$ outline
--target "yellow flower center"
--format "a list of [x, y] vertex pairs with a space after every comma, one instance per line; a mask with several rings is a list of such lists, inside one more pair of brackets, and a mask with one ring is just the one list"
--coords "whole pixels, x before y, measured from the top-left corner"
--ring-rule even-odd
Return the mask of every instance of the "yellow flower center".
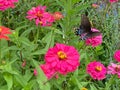
[[41, 12], [39, 10], [36, 15], [36, 16], [41, 17], [43, 16]]
[[0, 32], [2, 32], [2, 28], [0, 28]]
[[120, 67], [118, 65], [115, 67], [115, 71], [118, 71], [116, 72], [120, 71]]
[[95, 70], [96, 68], [96, 72], [97, 70], [98, 72], [102, 70], [102, 67], [100, 66], [96, 66]]
[[88, 90], [88, 89], [84, 87], [79, 90]]
[[67, 58], [66, 52], [65, 54], [63, 51], [59, 51], [57, 54], [60, 60], [61, 59], [62, 60]]
[[43, 23], [42, 21], [39, 22], [41, 26]]

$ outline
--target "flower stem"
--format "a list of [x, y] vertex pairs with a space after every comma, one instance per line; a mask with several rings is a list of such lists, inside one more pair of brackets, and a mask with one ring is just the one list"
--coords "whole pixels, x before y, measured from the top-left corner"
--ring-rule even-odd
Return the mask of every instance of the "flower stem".
[[0, 42], [0, 63], [2, 58], [1, 57], [1, 39]]
[[37, 43], [39, 36], [39, 30], [42, 28], [37, 28], [36, 35], [34, 42], [37, 44]]

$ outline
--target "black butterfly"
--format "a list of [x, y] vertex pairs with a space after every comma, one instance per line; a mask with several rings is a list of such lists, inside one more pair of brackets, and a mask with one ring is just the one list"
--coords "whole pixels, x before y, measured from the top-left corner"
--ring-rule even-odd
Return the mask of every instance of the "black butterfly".
[[85, 40], [92, 37], [97, 36], [101, 34], [100, 32], [95, 32], [91, 31], [91, 25], [89, 20], [87, 16], [86, 15], [82, 15], [81, 18], [81, 24], [79, 28], [77, 30], [76, 28], [76, 33], [75, 31], [76, 35], [80, 35], [82, 40]]

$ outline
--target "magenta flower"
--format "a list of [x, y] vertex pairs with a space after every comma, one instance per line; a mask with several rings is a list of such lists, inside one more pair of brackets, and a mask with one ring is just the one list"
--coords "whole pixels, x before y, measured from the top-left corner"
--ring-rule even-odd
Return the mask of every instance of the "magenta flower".
[[119, 1], [118, 0], [109, 0], [110, 3], [114, 3]]
[[54, 69], [48, 64], [43, 64], [45, 65], [40, 65], [40, 66], [44, 73], [47, 77], [49, 79], [53, 77], [55, 77], [56, 72], [55, 69]]
[[106, 71], [107, 73], [105, 66], [99, 62], [93, 61], [94, 62], [90, 62], [87, 66], [86, 70], [89, 75], [90, 73], [90, 76], [94, 79], [101, 80], [105, 78], [106, 78]]
[[120, 50], [116, 50], [118, 51], [115, 51], [114, 55], [114, 59], [119, 62], [120, 62]]
[[118, 78], [120, 78], [120, 65], [119, 65], [112, 63], [106, 68], [108, 69], [107, 72], [109, 74], [111, 74], [116, 75], [114, 74], [118, 75]]
[[[43, 71], [47, 78], [48, 79], [49, 79], [56, 76], [56, 73], [54, 69], [49, 66], [51, 65], [47, 64], [42, 64], [44, 65], [40, 65], [40, 67]], [[37, 74], [38, 74], [36, 69], [34, 69], [34, 75], [37, 76]]]
[[32, 9], [27, 12], [27, 14], [26, 18], [28, 18], [30, 20], [34, 19], [37, 26], [39, 24], [42, 26], [51, 26], [54, 21], [54, 19], [53, 15], [48, 12], [44, 11], [46, 10], [46, 6], [36, 6], [38, 7], [33, 7]]
[[[94, 36], [96, 37], [89, 38], [85, 40], [87, 46], [88, 45], [92, 45], [90, 46], [95, 47], [101, 44], [102, 42], [102, 35], [98, 35], [100, 36]], [[94, 32], [94, 31], [98, 31], [98, 32], [100, 31], [94, 28], [90, 29]]]
[[53, 67], [53, 69], [61, 74], [65, 75], [66, 74], [70, 72], [72, 72], [76, 70], [79, 65], [79, 54], [77, 50], [72, 46], [68, 46], [64, 44], [61, 44], [57, 43], [54, 47], [49, 49], [46, 54], [45, 56], [45, 60], [47, 64], [49, 64], [52, 69]]
[[19, 2], [17, 1], [19, 0], [0, 0], [0, 11], [3, 11], [9, 8], [14, 8], [15, 7], [14, 4], [15, 3]]

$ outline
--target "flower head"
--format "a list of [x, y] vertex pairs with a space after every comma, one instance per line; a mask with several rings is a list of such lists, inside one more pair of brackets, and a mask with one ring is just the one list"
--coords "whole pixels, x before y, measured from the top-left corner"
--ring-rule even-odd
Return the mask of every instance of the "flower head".
[[107, 72], [109, 74], [111, 74], [116, 75], [114, 74], [118, 75], [118, 78], [120, 78], [120, 65], [119, 65], [112, 63], [106, 68], [108, 69]]
[[114, 3], [119, 1], [118, 0], [109, 0], [110, 3]]
[[61, 12], [55, 12], [53, 15], [55, 20], [59, 20], [63, 18], [63, 16]]
[[116, 50], [118, 51], [115, 51], [114, 55], [114, 59], [119, 62], [120, 62], [120, 50]]
[[0, 39], [4, 39], [9, 40], [9, 37], [5, 35], [7, 34], [11, 34], [10, 29], [6, 27], [2, 26], [0, 26]]
[[14, 8], [14, 6], [15, 8], [14, 3], [18, 2], [18, 0], [0, 0], [0, 11], [3, 11], [9, 8]]
[[[86, 39], [85, 41], [87, 46], [88, 45], [92, 45], [92, 47], [95, 47], [101, 44], [102, 42], [102, 35], [98, 35], [100, 36], [96, 36]], [[100, 31], [94, 28], [90, 29], [94, 32], [98, 31], [98, 32]]]
[[88, 89], [84, 87], [79, 90], [88, 90]]
[[105, 76], [107, 71], [106, 70], [105, 66], [99, 62], [93, 61], [94, 62], [90, 62], [87, 66], [87, 73], [91, 75], [90, 76], [94, 79], [101, 80], [105, 78], [107, 76]]
[[92, 6], [94, 8], [98, 8], [100, 6], [97, 4], [93, 3]]
[[45, 65], [40, 65], [40, 66], [44, 73], [47, 77], [49, 79], [54, 76], [56, 71], [55, 72], [55, 68], [54, 70], [49, 64], [43, 64]]
[[[48, 79], [51, 79], [49, 78], [54, 77], [55, 73], [55, 70], [52, 68], [51, 68], [49, 64], [44, 64], [40, 65], [40, 67]], [[36, 76], [38, 74], [36, 69], [34, 69], [34, 75]]]
[[37, 26], [39, 24], [42, 26], [51, 26], [54, 21], [54, 17], [52, 16], [53, 15], [48, 12], [46, 12], [46, 6], [36, 6], [38, 7], [33, 7], [32, 9], [27, 12], [27, 14], [26, 18], [28, 18], [30, 20], [34, 19]]
[[45, 56], [45, 60], [47, 64], [49, 64], [51, 68], [53, 68], [58, 72], [61, 74], [65, 74], [64, 75], [68, 73], [68, 72], [72, 72], [76, 70], [79, 65], [79, 54], [76, 49], [72, 46], [68, 46], [64, 44], [61, 44], [57, 43], [54, 47], [49, 49], [47, 52]]

